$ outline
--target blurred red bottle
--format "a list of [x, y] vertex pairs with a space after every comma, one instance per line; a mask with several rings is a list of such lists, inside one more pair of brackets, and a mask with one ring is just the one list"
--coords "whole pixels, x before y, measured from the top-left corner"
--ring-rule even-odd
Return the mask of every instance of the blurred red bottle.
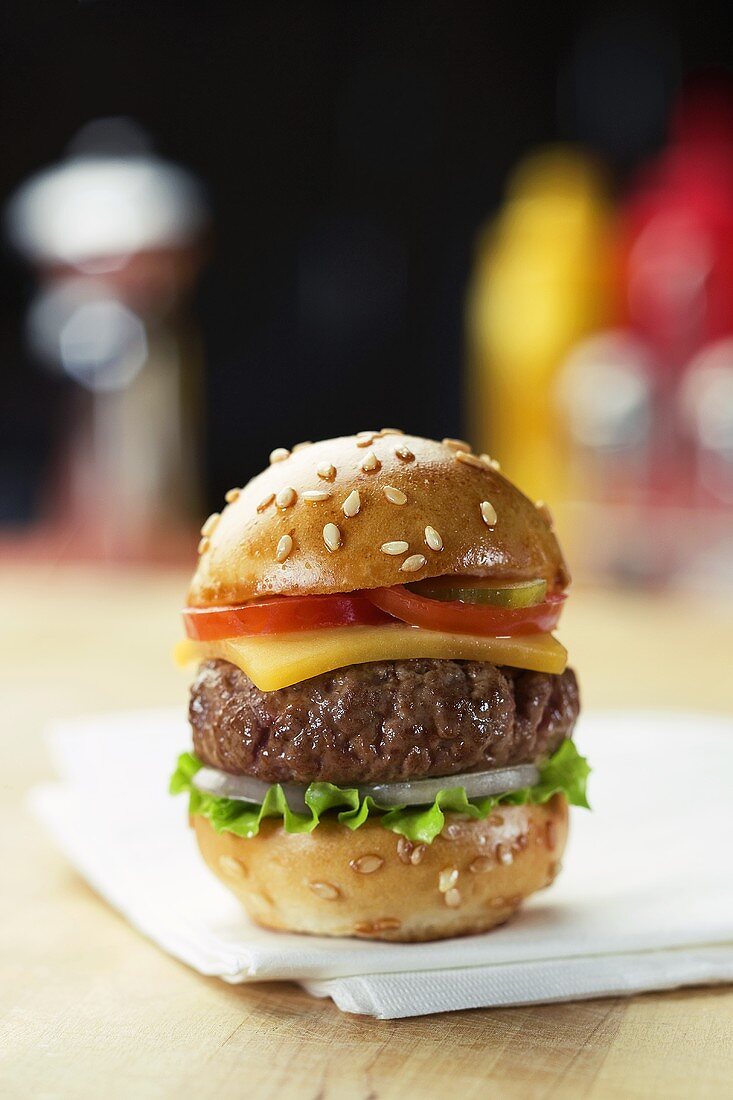
[[680, 428], [675, 398], [681, 376], [690, 360], [705, 344], [733, 333], [733, 93], [729, 80], [705, 75], [687, 87], [672, 118], [670, 144], [655, 161], [643, 171], [621, 214], [621, 265], [626, 325], [647, 343], [658, 366], [657, 391], [659, 404], [650, 465], [650, 492], [653, 503], [687, 504], [694, 498], [693, 459], [689, 438]]

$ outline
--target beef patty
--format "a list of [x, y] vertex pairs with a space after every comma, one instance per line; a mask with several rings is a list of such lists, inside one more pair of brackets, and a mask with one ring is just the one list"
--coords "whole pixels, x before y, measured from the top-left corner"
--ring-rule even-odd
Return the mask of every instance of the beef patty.
[[470, 661], [417, 659], [367, 663], [335, 670], [276, 691], [261, 692], [239, 668], [221, 659], [202, 662], [192, 686], [189, 712], [195, 752], [206, 764], [234, 774], [244, 774], [269, 782], [329, 780], [337, 784], [373, 783], [443, 775], [526, 763], [551, 754], [572, 731], [579, 709], [578, 687], [573, 670], [553, 675]]

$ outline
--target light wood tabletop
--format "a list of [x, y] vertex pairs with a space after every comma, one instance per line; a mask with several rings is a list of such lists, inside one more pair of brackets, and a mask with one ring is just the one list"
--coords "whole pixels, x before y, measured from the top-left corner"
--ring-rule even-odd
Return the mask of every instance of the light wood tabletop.
[[[4, 1097], [154, 1098], [185, 1094], [198, 1099], [240, 1097], [310, 1100], [347, 1097], [380, 1100], [435, 1097], [644, 1097], [730, 1096], [733, 1088], [733, 989], [709, 988], [527, 1008], [470, 1011], [392, 1022], [350, 1016], [286, 983], [235, 986], [198, 976], [148, 942], [97, 897], [60, 855], [23, 805], [28, 786], [52, 775], [40, 734], [47, 720], [84, 712], [186, 702], [186, 677], [168, 659], [186, 577], [173, 572], [133, 572], [5, 563], [0, 569], [2, 620], [2, 755], [0, 825], [2, 835], [0, 1093]], [[581, 678], [585, 707], [654, 706], [733, 712], [733, 606], [712, 600], [578, 590], [570, 600], [561, 633]]]

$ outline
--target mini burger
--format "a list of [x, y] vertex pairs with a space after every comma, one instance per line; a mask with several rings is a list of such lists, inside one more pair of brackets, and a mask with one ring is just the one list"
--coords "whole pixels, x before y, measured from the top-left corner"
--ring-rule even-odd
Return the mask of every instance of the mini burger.
[[172, 793], [188, 792], [190, 820], [204, 860], [260, 926], [303, 933], [420, 942], [484, 931], [507, 920], [526, 897], [554, 881], [567, 837], [569, 803], [584, 806], [587, 766], [571, 739], [579, 708], [577, 681], [554, 634], [570, 582], [547, 509], [528, 500], [500, 471], [497, 462], [453, 438], [438, 442], [384, 429], [271, 452], [269, 467], [240, 489], [226, 493], [226, 507], [203, 524], [198, 563], [183, 616], [187, 638], [178, 647], [179, 660], [196, 666], [189, 706], [194, 751], [181, 756], [171, 784]]

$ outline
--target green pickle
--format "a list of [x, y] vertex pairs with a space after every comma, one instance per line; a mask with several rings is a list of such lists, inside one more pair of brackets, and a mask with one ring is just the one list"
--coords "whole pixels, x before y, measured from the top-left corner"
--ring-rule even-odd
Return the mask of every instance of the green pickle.
[[547, 584], [545, 580], [534, 580], [498, 585], [494, 582], [477, 578], [469, 578], [463, 579], [456, 577], [428, 579], [408, 586], [410, 590], [421, 596], [442, 601], [456, 601], [473, 604], [486, 604], [507, 609], [516, 609], [528, 607], [544, 602], [547, 591]]

